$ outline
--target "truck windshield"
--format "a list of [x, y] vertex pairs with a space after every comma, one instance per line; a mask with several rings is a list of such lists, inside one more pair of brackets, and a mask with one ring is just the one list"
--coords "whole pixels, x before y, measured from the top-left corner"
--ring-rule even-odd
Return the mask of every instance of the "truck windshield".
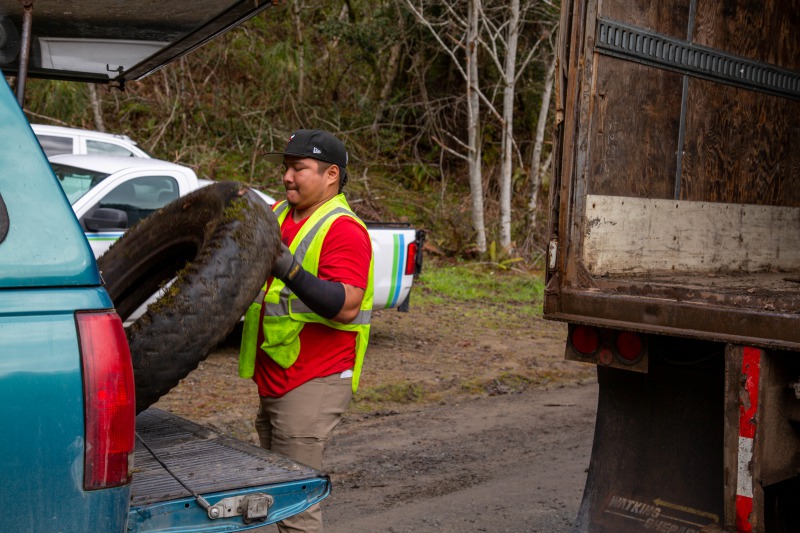
[[54, 172], [66, 194], [71, 204], [73, 204], [87, 192], [109, 176], [109, 174], [105, 173], [97, 172], [86, 169], [64, 165], [56, 163], [51, 163]]

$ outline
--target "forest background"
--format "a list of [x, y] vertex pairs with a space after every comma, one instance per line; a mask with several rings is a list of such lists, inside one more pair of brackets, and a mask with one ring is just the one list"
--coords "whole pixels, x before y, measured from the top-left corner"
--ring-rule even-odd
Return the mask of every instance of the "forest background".
[[123, 91], [104, 86], [32, 79], [27, 86], [26, 109], [30, 122], [70, 126], [127, 134], [157, 158], [191, 166], [201, 178], [241, 181], [281, 198], [281, 169], [262, 160], [265, 152], [282, 150], [291, 133], [298, 128], [324, 128], [340, 136], [349, 149], [347, 197], [355, 211], [366, 220], [406, 221], [427, 232], [427, 252], [451, 257], [478, 258], [501, 264], [520, 261], [530, 269], [541, 268], [544, 254], [551, 146], [547, 138], [553, 120], [552, 89], [560, 2], [552, 0], [284, 0], [211, 43], [139, 82], [130, 82]]

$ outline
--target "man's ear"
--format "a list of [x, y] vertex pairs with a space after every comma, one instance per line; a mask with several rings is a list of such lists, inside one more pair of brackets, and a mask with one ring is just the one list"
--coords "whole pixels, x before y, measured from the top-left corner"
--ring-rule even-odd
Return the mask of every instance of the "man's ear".
[[334, 184], [338, 184], [339, 178], [340, 178], [339, 171], [339, 167], [335, 164], [331, 164], [325, 172], [326, 182], [330, 185]]

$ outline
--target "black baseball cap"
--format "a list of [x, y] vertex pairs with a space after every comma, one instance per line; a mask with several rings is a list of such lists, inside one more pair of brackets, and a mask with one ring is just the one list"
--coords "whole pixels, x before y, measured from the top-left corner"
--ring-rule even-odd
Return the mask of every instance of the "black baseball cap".
[[305, 158], [306, 157], [329, 163], [337, 164], [344, 173], [348, 160], [348, 155], [344, 145], [339, 139], [327, 131], [315, 129], [311, 130], [301, 129], [291, 135], [284, 152], [272, 152], [265, 154], [264, 160], [278, 164], [283, 163], [284, 157], [289, 156]]

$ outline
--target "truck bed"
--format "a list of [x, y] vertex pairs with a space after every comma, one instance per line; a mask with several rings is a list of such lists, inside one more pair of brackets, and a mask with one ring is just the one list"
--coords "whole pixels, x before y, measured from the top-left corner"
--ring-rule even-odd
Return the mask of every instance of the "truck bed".
[[[550, 291], [550, 298], [559, 299], [559, 311], [552, 314], [550, 318], [649, 332], [781, 348], [800, 349], [800, 271], [786, 271], [739, 274], [713, 273], [638, 274], [634, 275], [617, 274], [602, 276], [592, 276], [584, 273], [580, 286], [564, 287], [560, 292]], [[549, 305], [558, 305], [552, 299]]]
[[[556, 126], [545, 317], [573, 322], [770, 348], [800, 350], [800, 284], [791, 280], [800, 278], [800, 150], [798, 122], [800, 115], [800, 41], [782, 37], [792, 33], [797, 21], [778, 14], [798, 12], [796, 1], [780, 0], [754, 4], [743, 2], [632, 2], [621, 0], [575, 1], [562, 12], [557, 109], [564, 117]], [[784, 86], [774, 80], [792, 80]]]
[[[322, 473], [312, 468], [295, 462], [283, 456], [214, 432], [209, 429], [162, 410], [151, 408], [137, 415], [136, 425], [137, 433], [171, 470], [193, 490], [200, 495], [321, 477]], [[131, 506], [136, 507], [192, 496], [153, 457], [137, 438], [132, 487]]]

